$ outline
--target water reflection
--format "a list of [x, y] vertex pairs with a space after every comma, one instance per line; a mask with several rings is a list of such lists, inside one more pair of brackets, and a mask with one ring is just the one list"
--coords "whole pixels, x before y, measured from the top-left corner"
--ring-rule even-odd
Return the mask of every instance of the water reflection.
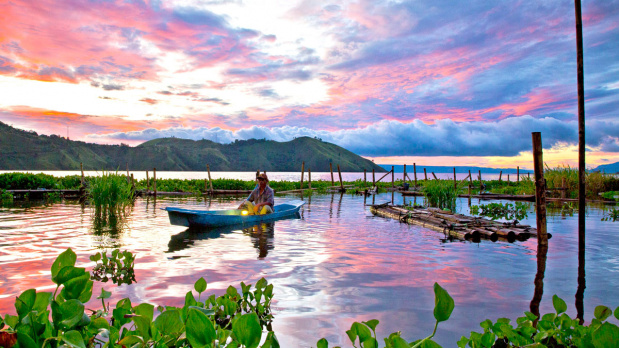
[[[171, 236], [166, 253], [173, 253], [193, 247], [200, 241], [200, 244], [207, 244], [209, 240], [216, 239], [229, 234], [240, 231], [251, 238], [251, 241], [258, 254], [258, 259], [264, 259], [270, 251], [274, 249], [274, 241], [276, 221], [260, 223], [252, 226], [239, 225], [225, 226], [214, 228], [209, 228], [191, 227], [180, 233]], [[293, 219], [301, 219], [300, 212], [296, 214], [277, 221]]]

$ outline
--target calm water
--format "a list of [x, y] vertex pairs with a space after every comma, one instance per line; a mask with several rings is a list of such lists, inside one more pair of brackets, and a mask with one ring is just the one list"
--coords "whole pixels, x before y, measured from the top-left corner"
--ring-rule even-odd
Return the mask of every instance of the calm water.
[[[114, 300], [129, 296], [133, 302], [149, 302], [155, 304], [182, 305], [185, 294], [200, 276], [208, 281], [208, 290], [221, 294], [230, 283], [238, 287], [241, 281], [254, 283], [263, 276], [275, 285], [274, 328], [283, 347], [311, 347], [320, 337], [326, 337], [332, 345], [349, 343], [345, 333], [353, 321], [379, 319], [378, 334], [380, 339], [399, 329], [408, 340], [424, 337], [433, 330], [433, 283], [438, 282], [453, 295], [456, 305], [451, 319], [438, 327], [437, 341], [445, 347], [453, 347], [461, 335], [480, 329], [478, 323], [487, 318], [508, 317], [514, 319], [528, 309], [534, 292], [537, 242], [533, 239], [512, 244], [486, 242], [476, 243], [443, 241], [441, 233], [372, 216], [362, 196], [335, 194], [306, 196], [300, 219], [290, 219], [243, 230], [223, 229], [200, 233], [190, 233], [180, 226], [170, 226], [164, 206], [183, 205], [208, 209], [223, 209], [238, 206], [237, 199], [218, 200], [174, 199], [138, 200], [125, 225], [116, 233], [93, 231], [90, 210], [69, 202], [29, 208], [1, 208], [0, 216], [0, 313], [14, 313], [14, 297], [27, 288], [51, 291], [50, 270], [54, 257], [70, 246], [78, 255], [78, 264], [89, 266], [88, 256], [99, 250], [119, 247], [137, 253], [136, 276], [138, 283], [119, 287], [106, 283], [106, 289], [114, 288]], [[601, 304], [616, 307], [619, 303], [619, 223], [600, 222], [604, 207], [589, 207], [587, 218], [585, 318], [590, 321], [595, 306]], [[542, 313], [552, 311], [552, 295], [557, 294], [567, 301], [569, 314], [575, 317], [574, 297], [577, 287], [577, 217], [563, 217], [557, 214], [549, 216], [548, 227], [553, 236], [550, 241], [541, 308]], [[376, 196], [376, 203], [392, 199], [389, 193]], [[461, 212], [468, 212], [467, 200], [458, 200]], [[277, 197], [278, 202], [299, 197], [289, 195]], [[531, 212], [525, 223], [536, 225]], [[395, 195], [395, 203], [402, 203], [402, 196]], [[100, 283], [96, 283], [94, 293], [100, 293]]]
[[[208, 179], [208, 173], [195, 171], [157, 171], [156, 175], [158, 179]], [[216, 179], [223, 178], [228, 179], [255, 180], [255, 172], [211, 172], [211, 178]], [[299, 181], [301, 177], [301, 172], [268, 172], [269, 180], [274, 180]], [[32, 173], [42, 173], [60, 177], [72, 175], [81, 175], [81, 171], [26, 171]], [[362, 172], [342, 172], [342, 181], [351, 181], [364, 179], [364, 173]], [[311, 172], [312, 180], [331, 180], [331, 172]], [[140, 180], [146, 179], [146, 171], [129, 171], [133, 174], [135, 179]], [[500, 174], [487, 174], [482, 172], [482, 180], [498, 180]], [[435, 173], [436, 177], [440, 179], [453, 179], [453, 172], [447, 173]], [[501, 178], [506, 181], [508, 180], [513, 181], [517, 180], [516, 173], [509, 176], [505, 173]], [[85, 176], [96, 176], [101, 175], [101, 171], [85, 171]], [[425, 178], [422, 167], [417, 174], [417, 179], [422, 180]], [[462, 180], [469, 174], [457, 173], [456, 176], [458, 180]], [[25, 172], [20, 170], [2, 170], [0, 174], [15, 172]], [[401, 180], [404, 173], [395, 173], [394, 180]], [[375, 180], [378, 180], [387, 173], [375, 173]], [[365, 176], [368, 181], [372, 181], [372, 172], [367, 172]], [[383, 183], [391, 181], [391, 174], [382, 179]], [[335, 182], [339, 182], [339, 177], [337, 172], [333, 173]], [[427, 172], [428, 180], [433, 179], [432, 172]], [[478, 174], [473, 172], [473, 180], [477, 180]], [[408, 172], [410, 178], [414, 180], [414, 173]], [[308, 180], [308, 174], [306, 171], [304, 175], [304, 180]], [[119, 170], [119, 174], [125, 174], [126, 171]], [[149, 177], [152, 178], [153, 172], [149, 171]], [[523, 177], [528, 174], [523, 171], [521, 175]]]

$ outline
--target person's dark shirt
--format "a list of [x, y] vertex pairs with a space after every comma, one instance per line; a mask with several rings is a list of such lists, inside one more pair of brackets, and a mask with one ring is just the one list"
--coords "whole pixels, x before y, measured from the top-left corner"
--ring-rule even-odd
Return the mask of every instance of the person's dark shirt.
[[271, 188], [267, 185], [264, 190], [262, 194], [260, 194], [260, 188], [259, 186], [254, 189], [250, 195], [247, 200], [256, 204], [264, 203], [268, 203], [272, 206], [274, 206], [274, 192], [272, 188]]

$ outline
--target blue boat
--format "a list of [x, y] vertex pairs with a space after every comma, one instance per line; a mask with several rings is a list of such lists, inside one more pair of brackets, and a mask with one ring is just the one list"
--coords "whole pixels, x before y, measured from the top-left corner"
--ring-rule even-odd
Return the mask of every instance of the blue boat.
[[273, 221], [299, 213], [300, 208], [306, 202], [298, 200], [295, 200], [273, 206], [274, 213], [262, 215], [247, 215], [246, 211], [236, 209], [211, 211], [187, 209], [178, 207], [166, 207], [165, 209], [168, 213], [171, 225], [175, 225], [189, 227], [214, 227], [230, 225], [252, 225], [266, 221]]

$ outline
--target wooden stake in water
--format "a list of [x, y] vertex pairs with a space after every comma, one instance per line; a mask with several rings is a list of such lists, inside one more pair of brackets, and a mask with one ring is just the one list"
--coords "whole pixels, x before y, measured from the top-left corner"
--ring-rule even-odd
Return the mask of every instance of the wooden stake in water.
[[210, 169], [210, 165], [208, 163], [207, 165], [207, 169], [208, 177], [210, 188], [210, 193], [212, 194], [214, 193], [212, 181]]
[[342, 178], [341, 172], [339, 164], [337, 166], [339, 176], [340, 184], [340, 188], [341, 192], [344, 192], [344, 188]]
[[417, 180], [416, 167], [416, 163], [413, 164], [414, 168], [414, 183], [416, 187], [417, 185]]
[[517, 183], [519, 183], [519, 176], [520, 178], [519, 171], [519, 166], [517, 166]]
[[392, 188], [396, 187], [395, 186], [395, 181], [394, 166], [392, 166], [391, 175], [392, 173]]
[[128, 184], [130, 181], [130, 177], [129, 170], [128, 161], [127, 164], [127, 180]]
[[454, 166], [453, 170], [454, 178], [454, 189], [457, 190], [457, 184], [456, 173], [456, 169]]
[[304, 172], [304, 162], [302, 162], [301, 175], [300, 185], [300, 189], [303, 190], [303, 186]]
[[541, 134], [540, 132], [532, 132], [534, 169], [536, 192], [536, 215], [537, 229], [538, 243], [543, 240], [540, 236], [546, 236], [546, 244], [547, 242], [546, 209], [546, 188], [543, 170], [543, 156]]
[[311, 169], [308, 169], [308, 187], [311, 191]]
[[372, 172], [372, 183], [374, 187], [376, 182], [375, 179], [375, 170], [373, 167]]
[[153, 171], [153, 188], [155, 198], [157, 196], [157, 192], [156, 177], [156, 168], [154, 168]]
[[423, 180], [427, 181], [427, 172], [425, 166], [424, 169], [424, 177], [425, 179]]
[[435, 174], [434, 172], [430, 173], [432, 174], [435, 180], [439, 180], [438, 179]]
[[502, 171], [500, 171], [499, 180], [500, 183], [502, 180]]
[[472, 193], [472, 177], [471, 170], [467, 171], [469, 172], [469, 200]]
[[482, 194], [483, 190], [483, 184], [482, 179], [481, 172], [479, 169], [479, 174], [480, 190], [480, 194]]
[[403, 167], [403, 183], [406, 182], [407, 175], [406, 164], [404, 164]]
[[330, 165], [331, 181], [332, 185], [330, 186], [334, 186], [334, 178], [332, 164], [330, 161], [329, 165]]
[[80, 163], [81, 175], [81, 186], [84, 186], [84, 180], [85, 182], [83, 167], [83, 163]]
[[147, 192], [151, 191], [150, 190], [149, 174], [149, 172], [147, 169], [146, 174], [146, 180]]
[[364, 169], [364, 185], [367, 181], [367, 171], [368, 170]]

